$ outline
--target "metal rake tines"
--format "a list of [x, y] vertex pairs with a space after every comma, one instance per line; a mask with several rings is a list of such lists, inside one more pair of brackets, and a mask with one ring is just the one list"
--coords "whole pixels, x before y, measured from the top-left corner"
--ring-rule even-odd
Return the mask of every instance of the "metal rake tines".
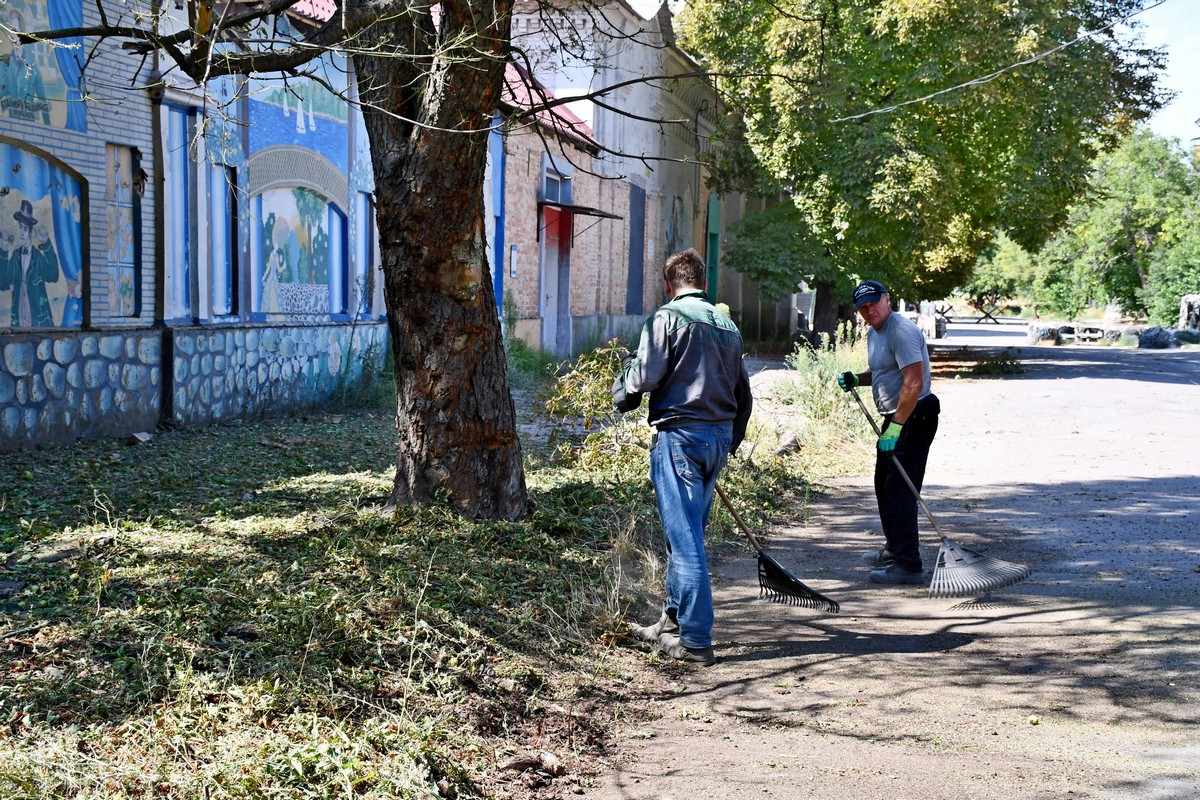
[[839, 613], [840, 607], [838, 603], [802, 583], [767, 554], [759, 553], [758, 572], [760, 587], [760, 597], [769, 601], [784, 604], [803, 606], [832, 613]]
[[1032, 571], [1027, 566], [1005, 561], [977, 553], [947, 539], [943, 541], [929, 587], [929, 597], [960, 597], [982, 594], [1014, 584], [1028, 577]]

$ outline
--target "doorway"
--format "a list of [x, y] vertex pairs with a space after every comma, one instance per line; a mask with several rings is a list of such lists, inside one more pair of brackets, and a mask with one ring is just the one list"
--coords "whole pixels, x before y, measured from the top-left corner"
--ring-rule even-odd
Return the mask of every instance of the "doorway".
[[541, 343], [543, 351], [565, 358], [571, 355], [570, 280], [570, 243], [572, 220], [572, 213], [547, 206], [543, 208], [543, 228], [541, 240], [541, 282], [540, 311], [543, 323]]

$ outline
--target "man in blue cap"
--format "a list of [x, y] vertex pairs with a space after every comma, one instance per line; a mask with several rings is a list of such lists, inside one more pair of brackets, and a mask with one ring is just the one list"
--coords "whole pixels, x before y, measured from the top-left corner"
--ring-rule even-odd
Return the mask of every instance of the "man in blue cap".
[[929, 449], [936, 434], [940, 410], [939, 400], [931, 391], [930, 360], [925, 338], [915, 323], [900, 314], [892, 313], [889, 293], [882, 283], [870, 279], [859, 284], [852, 294], [856, 309], [868, 326], [868, 370], [860, 373], [844, 372], [837, 381], [844, 392], [858, 385], [870, 385], [877, 410], [883, 417], [877, 446], [874, 485], [886, 546], [866, 553], [863, 560], [873, 568], [868, 580], [881, 584], [924, 584], [924, 578], [918, 538], [917, 500], [892, 461], [898, 460], [918, 491], [922, 485]]

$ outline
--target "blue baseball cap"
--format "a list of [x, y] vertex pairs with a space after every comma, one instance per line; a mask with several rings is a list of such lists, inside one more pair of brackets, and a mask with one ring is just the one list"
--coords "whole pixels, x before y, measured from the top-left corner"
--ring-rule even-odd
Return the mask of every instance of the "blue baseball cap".
[[852, 296], [856, 311], [867, 302], [874, 303], [879, 301], [888, 291], [881, 282], [872, 280], [868, 280], [859, 284], [855, 289]]

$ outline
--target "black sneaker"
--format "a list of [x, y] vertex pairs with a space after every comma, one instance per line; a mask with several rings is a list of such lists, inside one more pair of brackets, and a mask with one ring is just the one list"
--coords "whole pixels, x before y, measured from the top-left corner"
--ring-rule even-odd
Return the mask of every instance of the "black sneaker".
[[670, 658], [703, 666], [712, 666], [716, 660], [712, 646], [701, 648], [688, 648], [682, 644], [678, 635], [669, 633], [662, 633], [658, 639], [658, 649]]
[[646, 642], [657, 642], [662, 633], [678, 633], [679, 627], [676, 619], [664, 610], [658, 621], [652, 625], [644, 626], [632, 626], [632, 633], [638, 640]]
[[868, 576], [870, 582], [878, 584], [903, 585], [924, 585], [925, 581], [923, 570], [909, 570], [894, 563], [886, 568], [871, 571]]
[[878, 550], [869, 551], [863, 554], [863, 560], [866, 564], [874, 569], [884, 569], [895, 563], [895, 556], [885, 547]]

